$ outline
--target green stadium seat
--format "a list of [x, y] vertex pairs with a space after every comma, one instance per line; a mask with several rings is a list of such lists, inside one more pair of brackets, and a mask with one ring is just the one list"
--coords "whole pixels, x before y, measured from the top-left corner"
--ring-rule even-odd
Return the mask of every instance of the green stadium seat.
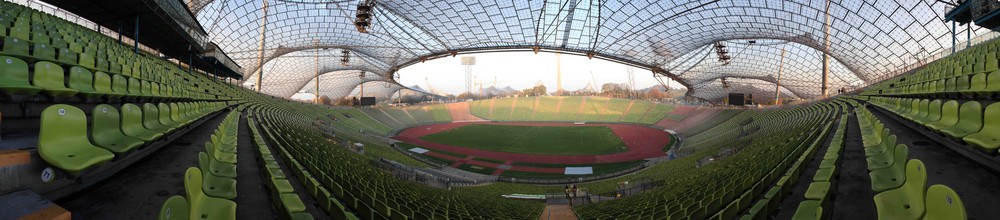
[[162, 133], [166, 133], [173, 132], [174, 128], [164, 125], [159, 121], [160, 115], [158, 108], [154, 104], [150, 103], [145, 103], [143, 106], [143, 124], [147, 129], [158, 132]]
[[920, 124], [927, 124], [931, 123], [936, 122], [943, 116], [941, 116], [942, 100], [933, 100], [928, 103], [928, 107], [927, 112], [924, 117], [912, 119], [916, 122]]
[[159, 220], [189, 220], [189, 205], [187, 201], [183, 196], [179, 196], [175, 195], [167, 199], [161, 207], [158, 217]]
[[69, 97], [73, 96], [79, 92], [78, 90], [70, 89], [65, 86], [65, 74], [63, 68], [53, 63], [46, 61], [40, 61], [35, 64], [34, 69], [33, 85], [43, 88], [43, 93], [56, 97]]
[[895, 150], [900, 149], [900, 146], [906, 146], [901, 144], [900, 144], [892, 148], [890, 148], [884, 153], [875, 155], [867, 157], [868, 170], [871, 171], [888, 168], [894, 164], [895, 160]]
[[121, 97], [123, 95], [113, 91], [112, 84], [112, 78], [106, 73], [99, 71], [94, 74], [93, 85], [94, 91], [103, 95], [109, 98], [114, 99]]
[[910, 162], [903, 163], [908, 157], [908, 146], [901, 144], [896, 147], [894, 154], [894, 159], [896, 162], [886, 169], [875, 170], [869, 173], [870, 178], [873, 191], [878, 192], [894, 189], [899, 187], [904, 183], [906, 176], [906, 165]]
[[144, 96], [141, 90], [141, 82], [139, 79], [135, 78], [128, 78], [127, 81], [127, 89], [126, 96], [133, 97], [140, 97]]
[[40, 130], [38, 140], [38, 153], [45, 161], [54, 166], [73, 174], [78, 173], [85, 169], [111, 160], [115, 157], [113, 153], [92, 145], [87, 135], [87, 121], [86, 114], [81, 110], [73, 106], [62, 104], [56, 104], [44, 109], [41, 114]]
[[184, 180], [186, 193], [189, 200], [190, 208], [190, 212], [189, 219], [236, 219], [235, 213], [237, 204], [229, 200], [210, 197], [203, 192], [203, 174], [197, 167], [191, 167], [186, 171]]
[[171, 120], [178, 122], [182, 125], [186, 125], [190, 123], [192, 120], [187, 119], [183, 117], [182, 116], [184, 111], [185, 111], [181, 106], [176, 103], [170, 103], [169, 106], [171, 111], [170, 112], [170, 116]]
[[208, 169], [202, 169], [203, 171], [207, 171], [215, 176], [229, 178], [235, 178], [237, 174], [236, 170], [237, 168], [235, 164], [223, 163], [215, 160], [211, 160], [207, 153], [203, 152], [199, 152], [199, 161], [208, 161]]
[[140, 107], [130, 103], [128, 103], [123, 105], [121, 109], [122, 117], [122, 130], [124, 134], [148, 142], [153, 141], [163, 136], [163, 133], [147, 129], [144, 127], [143, 113]]
[[236, 153], [236, 145], [235, 141], [225, 141], [220, 138], [217, 134], [212, 134], [210, 138], [210, 140], [216, 148], [223, 152], [232, 153]]
[[169, 105], [165, 103], [160, 103], [156, 106], [158, 106], [159, 116], [159, 122], [164, 125], [173, 128], [175, 128], [183, 126], [183, 123], [179, 122], [175, 122], [171, 117], [172, 113], [171, 110], [170, 105]]
[[904, 115], [904, 117], [912, 121], [923, 118], [927, 116], [929, 112], [930, 102], [931, 101], [927, 99], [923, 99], [918, 102], [915, 101], [916, 105], [917, 105], [914, 111], [913, 110], [910, 114]]
[[880, 144], [875, 146], [865, 148], [865, 155], [866, 157], [870, 157], [883, 154], [890, 150], [889, 148], [895, 147], [896, 145], [897, 140], [897, 136], [893, 134], [888, 136], [883, 143]]
[[961, 138], [981, 130], [983, 121], [982, 112], [982, 105], [976, 101], [967, 101], [960, 106], [958, 115], [960, 120], [953, 126], [945, 128], [941, 128], [939, 131], [953, 138]]
[[929, 123], [925, 123], [926, 127], [936, 130], [941, 130], [941, 128], [949, 127], [953, 126], [958, 122], [959, 118], [958, 113], [959, 105], [957, 101], [953, 100], [950, 100], [942, 104], [940, 118], [937, 122]]
[[30, 57], [29, 50], [29, 44], [26, 40], [20, 39], [16, 37], [5, 37], [4, 40], [3, 53], [9, 55], [26, 57]]
[[10, 95], [28, 95], [26, 96], [35, 95], [44, 89], [30, 84], [29, 79], [28, 67], [27, 63], [20, 59], [7, 56], [0, 56], [0, 83], [0, 91]]
[[76, 53], [67, 48], [61, 48], [59, 51], [57, 59], [59, 62], [66, 63], [71, 65], [75, 65], [77, 64], [78, 56]]
[[962, 201], [954, 190], [944, 185], [936, 184], [938, 185], [933, 185], [927, 190], [925, 206], [926, 208], [925, 220], [939, 220], [962, 219], [967, 219], [967, 215]]
[[205, 142], [205, 150], [209, 157], [216, 161], [225, 163], [234, 164], [237, 162], [237, 154], [223, 152], [218, 149], [210, 142]]
[[129, 94], [128, 87], [129, 89], [128, 83], [128, 79], [124, 76], [116, 74], [112, 74], [111, 76], [112, 80], [112, 91], [119, 97], [128, 96]]
[[51, 61], [55, 61], [56, 59], [56, 52], [55, 48], [47, 44], [43, 43], [38, 43], [36, 42], [33, 47], [33, 57], [36, 59]]
[[987, 152], [995, 153], [1000, 146], [1000, 103], [995, 103], [986, 107], [985, 111], [983, 113], [983, 126], [980, 131], [977, 132], [964, 137], [963, 140], [968, 143], [978, 147]]
[[120, 119], [119, 112], [112, 106], [105, 104], [101, 104], [96, 106], [92, 112], [92, 130], [91, 135], [95, 144], [117, 154], [121, 154], [144, 145], [144, 141], [140, 139], [127, 136], [122, 131], [120, 124]]
[[925, 201], [926, 171], [924, 164], [919, 160], [914, 159], [907, 163], [906, 172], [906, 181], [899, 188], [882, 192], [875, 195], [874, 200], [876, 206], [877, 214], [879, 219], [917, 219], [923, 217], [925, 210], [924, 203]]
[[210, 165], [211, 162], [207, 155], [200, 151], [198, 160], [199, 164], [199, 168], [203, 171], [203, 191], [208, 195], [212, 197], [228, 199], [232, 200], [236, 197], [237, 193], [236, 187], [237, 181], [233, 179], [229, 178], [216, 176], [212, 174], [214, 171]]
[[20, 41], [25, 41], [30, 38], [30, 31], [27, 27], [20, 25], [16, 25], [12, 27], [11, 27], [9, 31], [8, 32], [8, 36], [23, 39]]
[[306, 207], [304, 203], [303, 203], [298, 195], [294, 193], [281, 193], [280, 198], [282, 207], [285, 209], [286, 213], [292, 214], [293, 213], [305, 211]]
[[831, 187], [831, 182], [813, 182], [809, 184], [809, 185], [804, 195], [805, 199], [812, 200], [820, 201], [820, 204], [826, 203], [827, 195]]
[[[95, 86], [94, 75], [88, 70], [84, 68], [76, 66], [70, 67], [70, 73], [69, 88], [72, 89], [78, 90], [80, 95], [85, 98], [99, 98], [104, 95], [104, 92], [97, 91], [94, 86]], [[108, 78], [107, 85], [107, 89], [111, 90], [110, 89], [110, 78]]]
[[817, 220], [822, 219], [823, 211], [821, 202], [814, 200], [807, 200], [799, 203], [799, 205], [792, 217], [793, 220]]

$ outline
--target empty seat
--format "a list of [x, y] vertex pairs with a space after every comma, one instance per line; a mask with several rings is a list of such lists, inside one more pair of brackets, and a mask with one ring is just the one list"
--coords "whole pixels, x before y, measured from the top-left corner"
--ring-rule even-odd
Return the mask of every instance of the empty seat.
[[159, 220], [189, 220], [189, 205], [187, 201], [183, 196], [179, 196], [175, 195], [167, 199], [161, 207], [158, 217]]
[[120, 97], [129, 95], [129, 90], [128, 79], [122, 75], [114, 74], [110, 77], [112, 77], [112, 91], [114, 91], [116, 95]]
[[187, 197], [189, 199], [190, 211], [189, 219], [236, 219], [235, 213], [236, 211], [236, 203], [229, 200], [210, 197], [203, 192], [203, 174], [197, 167], [191, 167], [186, 171], [184, 180]]
[[29, 81], [28, 67], [27, 63], [20, 59], [7, 56], [0, 56], [0, 91], [10, 95], [35, 95], [44, 89], [30, 84]]
[[172, 132], [175, 128], [168, 126], [164, 125], [159, 121], [160, 115], [158, 108], [154, 105], [150, 103], [145, 103], [143, 106], [143, 124], [147, 129], [158, 132], [163, 133], [167, 133]]
[[54, 166], [74, 174], [92, 166], [107, 162], [114, 158], [113, 153], [91, 144], [87, 134], [87, 118], [83, 111], [73, 106], [62, 104], [55, 104], [42, 111], [40, 129], [38, 140], [38, 152], [45, 161]]
[[959, 106], [957, 101], [953, 100], [949, 100], [942, 105], [940, 112], [940, 120], [930, 123], [924, 124], [929, 128], [936, 130], [940, 130], [942, 128], [954, 126], [958, 121], [958, 112]]
[[118, 93], [113, 90], [112, 85], [112, 80], [110, 76], [103, 72], [99, 71], [94, 74], [93, 86], [95, 92], [100, 93], [109, 98], [114, 99], [121, 97], [123, 94]]
[[160, 123], [164, 125], [172, 128], [176, 128], [181, 126], [184, 124], [179, 122], [174, 121], [171, 117], [172, 111], [171, 113], [171, 109], [168, 104], [164, 103], [160, 103], [156, 106], [158, 106], [159, 115], [159, 119]]
[[817, 220], [821, 219], [823, 214], [822, 206], [821, 202], [814, 200], [801, 201], [792, 218], [794, 220]]
[[916, 122], [922, 124], [927, 124], [939, 121], [941, 117], [942, 100], [933, 100], [928, 103], [927, 109], [927, 113], [922, 117], [912, 119]]
[[877, 214], [879, 219], [917, 219], [923, 216], [925, 210], [924, 206], [926, 177], [926, 171], [922, 161], [914, 159], [907, 163], [906, 172], [906, 180], [903, 185], [896, 189], [885, 191], [875, 195], [874, 200], [876, 206]]
[[1000, 148], [1000, 103], [995, 103], [988, 106], [983, 113], [983, 125], [980, 131], [977, 132], [964, 137], [963, 140], [970, 144], [974, 145], [987, 152], [997, 152], [997, 149]]
[[206, 142], [205, 147], [206, 152], [209, 157], [217, 161], [225, 163], [234, 164], [237, 162], [237, 154], [231, 153], [223, 152], [218, 149], [210, 142]]
[[235, 164], [223, 163], [212, 159], [204, 152], [199, 152], [199, 158], [200, 162], [203, 159], [208, 162], [208, 169], [201, 169], [205, 172], [209, 172], [213, 175], [221, 177], [234, 178], [236, 177], [236, 170], [237, 168]]
[[954, 138], [961, 138], [981, 130], [983, 120], [982, 113], [982, 105], [976, 101], [967, 101], [960, 106], [958, 116], [959, 118], [957, 123], [953, 126], [939, 129], [941, 132]]
[[4, 37], [3, 53], [8, 55], [21, 56], [26, 57], [30, 56], [29, 51], [29, 45], [27, 41], [16, 37]]
[[906, 166], [909, 162], [903, 163], [908, 157], [908, 146], [901, 144], [896, 147], [894, 154], [894, 159], [896, 162], [886, 169], [875, 170], [869, 173], [872, 189], [876, 192], [880, 192], [897, 188], [901, 186], [905, 180]]
[[42, 43], [38, 43], [36, 42], [33, 47], [33, 57], [36, 59], [47, 60], [52, 61], [56, 60], [56, 52], [55, 48], [49, 45]]
[[140, 139], [128, 136], [122, 133], [119, 111], [112, 106], [105, 104], [100, 104], [95, 107], [92, 113], [92, 136], [95, 144], [108, 150], [118, 154], [123, 153], [143, 145], [144, 141]]
[[137, 138], [147, 142], [155, 140], [162, 137], [163, 133], [147, 129], [144, 127], [143, 112], [139, 106], [129, 103], [128, 103], [123, 105], [121, 109], [122, 117], [122, 125], [121, 125], [123, 133], [129, 136]]
[[65, 74], [63, 68], [53, 63], [46, 61], [40, 61], [35, 64], [34, 69], [33, 85], [43, 88], [43, 93], [56, 97], [69, 97], [74, 95], [80, 91], [67, 88], [65, 84]]
[[198, 163], [199, 161], [199, 167], [203, 172], [203, 191], [208, 195], [212, 197], [228, 199], [234, 199], [237, 194], [236, 187], [237, 181], [231, 178], [214, 176], [210, 166], [210, 160], [206, 154], [199, 153]]
[[[94, 75], [88, 70], [81, 67], [75, 66], [70, 68], [70, 73], [69, 88], [72, 89], [78, 90], [80, 95], [85, 98], [98, 98], [104, 95], [104, 93], [98, 91], [93, 87], [97, 84], [94, 81]], [[110, 89], [110, 78], [108, 78], [107, 85], [107, 89]]]
[[925, 220], [939, 220], [962, 219], [968, 219], [964, 208], [964, 204], [955, 191], [944, 185], [936, 184], [938, 185], [933, 185], [927, 190], [925, 206], [926, 206], [926, 213], [924, 217]]

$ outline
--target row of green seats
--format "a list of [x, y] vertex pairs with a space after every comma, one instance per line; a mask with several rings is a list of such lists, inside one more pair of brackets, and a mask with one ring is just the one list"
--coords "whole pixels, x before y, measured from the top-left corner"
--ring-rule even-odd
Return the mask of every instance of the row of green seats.
[[129, 103], [122, 106], [121, 115], [115, 107], [105, 104], [97, 105], [92, 112], [93, 127], [88, 139], [87, 116], [81, 109], [70, 105], [62, 104], [51, 105], [42, 111], [38, 143], [38, 151], [43, 160], [74, 175], [88, 168], [110, 161], [117, 155], [121, 155], [138, 148], [148, 143], [155, 142], [163, 136], [200, 118], [218, 109], [217, 103], [162, 103], [158, 104], [146, 103], [141, 108], [134, 104]]
[[979, 101], [966, 101], [959, 104], [960, 100], [891, 98], [887, 97], [870, 97], [870, 102], [882, 108], [892, 112], [915, 123], [952, 138], [963, 141], [989, 154], [996, 154], [1000, 145], [1000, 141], [996, 138], [1000, 133], [1000, 103], [992, 103], [984, 109]]
[[908, 149], [906, 145], [897, 143], [897, 138], [873, 114], [863, 107], [859, 107], [855, 109], [860, 126], [872, 188], [876, 193], [874, 200], [879, 219], [967, 219], [964, 207], [957, 193], [945, 185], [935, 185], [926, 190], [927, 172], [924, 163], [917, 159], [908, 159]]
[[[306, 212], [306, 206], [287, 179], [263, 137], [258, 131], [254, 107], [248, 105], [246, 108], [249, 113], [247, 117], [252, 137], [251, 141], [257, 148], [262, 164], [262, 169], [267, 170], [265, 174], [269, 181], [264, 181], [271, 193], [272, 203], [289, 219], [313, 219], [312, 215]], [[319, 188], [326, 197], [324, 198], [316, 198], [320, 206], [327, 212], [333, 211], [333, 208], [338, 208], [339, 216], [345, 216], [345, 219], [358, 219], [349, 213], [345, 213], [343, 205], [334, 199], [328, 196], [331, 194], [323, 188]]]
[[[92, 73], [87, 69], [76, 66], [69, 67], [69, 80], [65, 80], [67, 73], [62, 66], [46, 61], [40, 61], [33, 64], [34, 68], [29, 71], [29, 65], [24, 61], [15, 57], [0, 56], [0, 91], [8, 95], [31, 96], [41, 93], [55, 97], [69, 97], [78, 96], [89, 99], [106, 97], [110, 99], [116, 99], [121, 97], [153, 99], [172, 99], [189, 97], [192, 92], [179, 86], [163, 84], [117, 75], [112, 76], [102, 72]], [[33, 76], [29, 81], [29, 75]]]
[[998, 72], [998, 59], [997, 55], [1000, 50], [1000, 41], [991, 40], [935, 61], [911, 74], [906, 74], [871, 86], [861, 94], [868, 95], [922, 95], [945, 94], [988, 95], [1000, 91], [1000, 72]]
[[[792, 218], [793, 219], [822, 219], [828, 211], [824, 211], [823, 207], [830, 205], [830, 194], [836, 190], [838, 173], [837, 167], [842, 149], [844, 145], [846, 129], [848, 121], [847, 111], [844, 111], [841, 117], [833, 137], [812, 180], [804, 194], [805, 201], [800, 202]], [[842, 109], [848, 109], [842, 102], [837, 103], [842, 105]]]
[[188, 168], [184, 177], [184, 182], [186, 197], [177, 195], [169, 198], [163, 204], [158, 218], [162, 220], [203, 219], [236, 219], [236, 203], [231, 201], [237, 197], [236, 180], [237, 138], [240, 113], [236, 110], [227, 115], [227, 116], [211, 136], [210, 141], [205, 143], [205, 152], [198, 152], [198, 166]]

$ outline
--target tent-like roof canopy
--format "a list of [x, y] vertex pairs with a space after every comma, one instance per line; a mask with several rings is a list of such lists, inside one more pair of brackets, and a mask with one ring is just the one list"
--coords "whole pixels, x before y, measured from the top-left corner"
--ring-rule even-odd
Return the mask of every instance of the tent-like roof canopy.
[[[373, 19], [367, 33], [360, 33], [354, 27], [355, 11], [360, 0], [185, 0], [214, 41], [245, 69], [248, 84], [253, 84], [259, 76], [258, 59], [264, 3], [268, 3], [264, 50], [263, 92], [286, 97], [309, 88], [316, 73], [315, 59], [318, 53], [321, 72], [331, 79], [321, 78], [321, 94], [325, 90], [338, 96], [364, 82], [375, 81], [394, 81], [395, 70], [423, 60], [455, 54], [488, 51], [537, 50], [585, 55], [650, 69], [663, 69], [657, 73], [667, 75], [688, 87], [690, 96], [716, 101], [733, 85], [723, 87], [721, 81], [746, 83], [757, 90], [774, 92], [776, 82], [780, 81], [782, 90], [797, 98], [814, 98], [820, 95], [823, 53], [831, 57], [830, 94], [842, 87], [863, 86], [898, 74], [949, 53], [953, 42], [952, 24], [943, 20], [949, 1], [888, 0], [846, 1], [722, 0], [704, 1], [552, 0], [476, 1], [444, 0], [438, 1], [374, 0]], [[966, 47], [966, 41], [978, 42], [996, 35], [989, 29], [957, 27], [958, 49]], [[728, 65], [720, 65], [714, 45], [721, 41], [732, 58]], [[344, 49], [350, 52], [350, 59], [346, 66], [340, 61]], [[374, 74], [362, 80], [355, 74], [359, 69]], [[778, 80], [779, 65], [785, 70]], [[781, 49], [787, 51], [782, 63]]]

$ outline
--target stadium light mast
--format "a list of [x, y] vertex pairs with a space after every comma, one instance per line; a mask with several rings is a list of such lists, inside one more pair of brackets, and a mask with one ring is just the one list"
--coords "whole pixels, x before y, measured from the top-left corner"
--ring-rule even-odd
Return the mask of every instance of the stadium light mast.
[[472, 66], [476, 64], [476, 57], [474, 56], [464, 56], [462, 57], [461, 58], [461, 64], [465, 66], [465, 70], [466, 92], [471, 94], [475, 89], [474, 86], [473, 75], [472, 70]]
[[266, 36], [266, 29], [268, 10], [268, 0], [263, 0], [262, 14], [259, 39], [258, 64], [258, 76], [256, 84], [256, 90], [259, 94], [261, 91], [262, 85], [262, 80], [264, 72], [263, 68], [264, 62], [264, 55]]

